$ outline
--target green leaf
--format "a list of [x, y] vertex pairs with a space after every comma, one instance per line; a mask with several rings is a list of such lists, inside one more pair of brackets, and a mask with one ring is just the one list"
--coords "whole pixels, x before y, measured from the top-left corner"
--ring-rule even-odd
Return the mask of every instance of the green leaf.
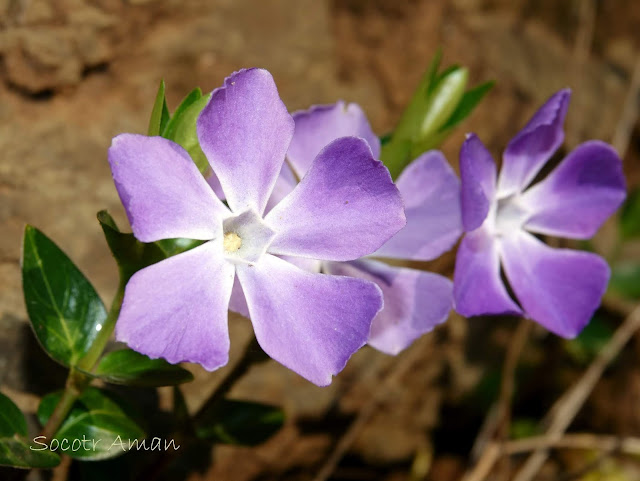
[[161, 80], [160, 84], [151, 114], [148, 131], [148, 136], [156, 136], [165, 130], [166, 126], [170, 119], [170, 114], [166, 103], [165, 92], [165, 84], [164, 80]]
[[632, 191], [628, 196], [621, 210], [620, 221], [621, 234], [624, 239], [630, 239], [640, 236], [640, 188], [639, 188]]
[[278, 432], [284, 423], [284, 414], [280, 408], [273, 406], [253, 402], [225, 399], [216, 404], [214, 408], [207, 412], [200, 418], [196, 420], [196, 434], [199, 438], [208, 440], [216, 443], [255, 446], [265, 441]]
[[108, 353], [101, 360], [96, 368], [90, 375], [111, 383], [147, 387], [170, 386], [192, 381], [194, 376], [188, 371], [179, 366], [170, 364], [162, 359], [151, 359], [144, 355], [129, 349], [123, 349]]
[[626, 298], [633, 300], [640, 299], [640, 264], [631, 262], [626, 262], [612, 266], [612, 273], [609, 285], [609, 289]]
[[492, 80], [479, 85], [464, 93], [457, 107], [447, 121], [439, 128], [440, 132], [451, 129], [455, 127], [471, 114], [471, 113], [488, 92], [492, 89], [495, 84]]
[[26, 438], [28, 434], [26, 421], [24, 416], [18, 407], [7, 397], [0, 393], [0, 465], [5, 466], [10, 466], [22, 468], [49, 468], [57, 466], [61, 461], [58, 456], [36, 445], [31, 445], [26, 442]]
[[46, 449], [46, 447], [36, 444], [29, 444], [24, 440], [13, 438], [0, 438], [0, 466], [8, 466], [27, 469], [32, 468], [38, 468], [45, 469], [55, 467], [60, 464], [60, 457]]
[[200, 147], [196, 128], [197, 120], [202, 110], [207, 104], [211, 96], [209, 94], [192, 101], [187, 107], [178, 112], [174, 116], [174, 121], [167, 133], [167, 137], [182, 146], [188, 152], [200, 171], [204, 174], [210, 169], [209, 163]]
[[202, 92], [200, 88], [195, 88], [185, 97], [175, 111], [172, 117], [166, 126], [162, 134], [163, 137], [173, 140], [175, 133], [177, 127], [182, 120], [185, 112], [192, 104], [202, 98]]
[[[133, 440], [140, 440], [145, 437], [145, 433], [139, 425], [129, 417], [124, 407], [101, 390], [93, 387], [88, 387], [74, 404], [68, 416], [63, 423], [52, 440], [44, 440], [52, 450], [60, 451], [73, 458], [87, 460], [97, 460], [111, 458], [122, 454], [135, 445]], [[52, 413], [61, 396], [61, 391], [44, 396], [40, 404], [37, 414], [40, 421], [44, 426]]]
[[48, 238], [42, 232], [31, 226], [27, 226], [24, 235], [22, 263], [23, 288], [27, 310], [36, 336], [45, 350], [52, 358], [65, 365], [74, 365], [87, 353], [107, 315], [105, 308], [94, 288], [67, 256]]
[[122, 282], [126, 282], [134, 273], [143, 268], [167, 258], [164, 252], [159, 246], [154, 243], [144, 243], [140, 242], [130, 233], [121, 233], [113, 219], [107, 211], [100, 211], [97, 215], [108, 245], [119, 267]]
[[595, 315], [579, 335], [574, 339], [565, 341], [565, 349], [572, 358], [579, 363], [584, 364], [590, 363], [607, 343], [613, 335], [613, 331], [609, 325], [599, 316]]
[[153, 244], [157, 245], [161, 249], [165, 257], [170, 257], [186, 251], [203, 244], [203, 243], [207, 241], [189, 239], [183, 238], [177, 238], [173, 239], [167, 239], [158, 241]]
[[17, 434], [23, 436], [27, 436], [27, 425], [24, 416], [18, 407], [6, 396], [0, 393], [0, 438], [11, 437]]

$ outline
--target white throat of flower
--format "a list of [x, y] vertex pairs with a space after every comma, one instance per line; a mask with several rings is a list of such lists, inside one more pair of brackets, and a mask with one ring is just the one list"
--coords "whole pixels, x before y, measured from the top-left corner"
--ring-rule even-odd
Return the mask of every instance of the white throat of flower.
[[501, 237], [510, 235], [522, 230], [530, 215], [530, 212], [523, 205], [520, 201], [520, 194], [514, 194], [505, 197], [497, 198], [492, 204], [487, 219], [488, 223], [488, 227], [494, 235]]
[[268, 248], [275, 237], [275, 233], [256, 212], [250, 209], [238, 215], [234, 215], [227, 218], [223, 221], [223, 226], [222, 249], [227, 260], [233, 263], [254, 264], [265, 254]]

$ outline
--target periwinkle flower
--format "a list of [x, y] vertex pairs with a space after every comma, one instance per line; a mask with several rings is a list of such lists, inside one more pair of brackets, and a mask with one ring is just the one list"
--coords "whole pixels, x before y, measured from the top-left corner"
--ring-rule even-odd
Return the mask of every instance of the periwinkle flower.
[[353, 136], [334, 141], [319, 152], [301, 183], [271, 211], [263, 215], [293, 135], [294, 122], [280, 99], [271, 75], [263, 69], [248, 69], [232, 74], [213, 95], [197, 121], [197, 133], [201, 147], [223, 188], [229, 209], [216, 196], [183, 148], [164, 138], [125, 134], [115, 138], [108, 154], [116, 186], [136, 237], [143, 242], [182, 237], [207, 241], [200, 246], [140, 270], [129, 280], [116, 330], [116, 338], [152, 358], [162, 357], [173, 363], [184, 361], [199, 363], [210, 371], [227, 363], [229, 348], [227, 314], [234, 278], [241, 284], [258, 342], [269, 356], [316, 384], [325, 386], [344, 366], [350, 356], [366, 342], [372, 319], [382, 307], [382, 296], [376, 284], [353, 278], [310, 273], [283, 259], [301, 257], [339, 261], [350, 260], [374, 251], [406, 224], [401, 198], [386, 168], [374, 158], [366, 142]]
[[[453, 246], [462, 231], [460, 216], [459, 181], [441, 152], [431, 151], [415, 159], [402, 173], [396, 183], [404, 202], [408, 225], [371, 255], [351, 262], [306, 261], [304, 267], [312, 271], [351, 276], [376, 282], [384, 294], [384, 308], [373, 321], [368, 343], [382, 352], [396, 354], [412, 343], [415, 339], [446, 320], [453, 303], [451, 281], [440, 275], [411, 268], [391, 266], [380, 258], [424, 261], [434, 259]], [[331, 105], [316, 106], [294, 114], [295, 132], [287, 154], [288, 164], [284, 167], [268, 206], [279, 210], [279, 200], [296, 186], [296, 178], [303, 178], [312, 168], [313, 159], [324, 146], [344, 136], [357, 136], [366, 140], [377, 159], [380, 153], [380, 141], [373, 132], [364, 113], [358, 105], [339, 102]], [[246, 313], [239, 302], [232, 301], [232, 309]]]
[[[535, 114], [526, 126], [508, 145], [503, 155], [503, 165], [498, 179], [494, 159], [476, 135], [468, 136], [460, 151], [462, 219], [466, 234], [461, 243], [457, 256], [454, 278], [454, 291], [456, 310], [465, 316], [508, 313], [528, 316], [559, 336], [574, 338], [588, 322], [605, 292], [610, 273], [607, 263], [597, 255], [587, 252], [549, 247], [534, 235], [538, 234], [588, 240], [625, 199], [625, 183], [620, 159], [612, 147], [600, 141], [588, 141], [575, 148], [541, 182], [530, 185], [564, 140], [563, 125], [570, 97], [570, 90], [562, 90], [551, 97]], [[501, 278], [502, 267], [519, 304], [509, 295]]]

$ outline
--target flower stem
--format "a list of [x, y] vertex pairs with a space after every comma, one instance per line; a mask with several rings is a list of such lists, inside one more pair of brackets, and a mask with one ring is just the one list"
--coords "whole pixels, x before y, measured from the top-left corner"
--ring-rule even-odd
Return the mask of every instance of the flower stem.
[[102, 354], [114, 330], [120, 311], [124, 294], [124, 287], [126, 283], [121, 280], [107, 317], [101, 329], [86, 354], [81, 358], [76, 366], [71, 366], [62, 395], [41, 433], [47, 440], [52, 439], [66, 418], [74, 403], [90, 383], [92, 378], [83, 372], [92, 371]]

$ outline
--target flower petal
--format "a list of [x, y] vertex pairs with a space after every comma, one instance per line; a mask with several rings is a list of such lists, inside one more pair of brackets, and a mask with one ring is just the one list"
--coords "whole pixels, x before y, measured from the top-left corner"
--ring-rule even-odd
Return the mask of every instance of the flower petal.
[[288, 255], [325, 260], [351, 260], [372, 253], [406, 224], [400, 195], [386, 167], [372, 156], [370, 148], [363, 139], [352, 137], [343, 137], [333, 142], [322, 150], [305, 176], [292, 192], [276, 206], [264, 219], [278, 233], [268, 251], [274, 254]]
[[462, 231], [460, 208], [460, 183], [455, 173], [440, 151], [429, 151], [416, 159], [402, 172], [396, 183], [404, 202], [407, 225], [382, 246], [374, 255], [392, 258], [420, 260], [433, 260], [453, 246], [458, 239]]
[[325, 386], [331, 383], [331, 377], [341, 371], [352, 354], [366, 343], [372, 320], [382, 306], [382, 296], [379, 289], [375, 284], [358, 279], [306, 272], [275, 256], [266, 255], [252, 267], [238, 265], [237, 272], [244, 291], [258, 342], [269, 356], [319, 386]]
[[335, 104], [314, 106], [305, 111], [300, 111], [293, 114], [295, 122], [295, 132], [288, 151], [287, 156], [299, 178], [303, 177], [309, 169], [313, 161], [323, 148], [337, 138], [348, 136], [354, 136], [364, 138], [371, 148], [374, 158], [378, 159], [380, 154], [380, 142], [378, 138], [373, 132], [365, 114], [358, 104], [353, 103], [349, 104], [340, 101]]
[[108, 152], [108, 157], [116, 187], [128, 216], [133, 232], [138, 239], [144, 242], [151, 242], [164, 239], [181, 237], [204, 240], [212, 239], [220, 233], [222, 218], [230, 213], [217, 198], [184, 149], [173, 142], [163, 138], [129, 134], [123, 134], [114, 138]]
[[381, 288], [384, 298], [384, 308], [375, 318], [372, 324], [368, 342], [373, 347], [388, 354], [395, 355], [405, 349], [416, 339], [447, 319], [453, 305], [452, 282], [443, 276], [414, 269], [394, 267], [375, 261], [364, 259], [350, 262], [338, 263], [333, 262], [325, 264], [328, 273], [356, 277], [374, 282]]
[[539, 233], [570, 238], [587, 239], [592, 237], [605, 220], [621, 205], [625, 197], [625, 182], [621, 161], [615, 150], [605, 142], [591, 141], [582, 144], [575, 149], [543, 180], [526, 191], [522, 196], [520, 201], [529, 211], [533, 213], [525, 225], [526, 229]]
[[520, 192], [528, 186], [549, 159], [560, 146], [564, 139], [563, 126], [567, 111], [571, 93], [569, 89], [564, 89], [553, 95], [534, 115], [523, 129], [510, 141], [503, 155], [503, 162], [498, 185], [499, 196], [504, 197]]
[[501, 278], [499, 248], [497, 240], [482, 228], [465, 235], [458, 249], [454, 275], [454, 292], [455, 308], [458, 313], [467, 317], [472, 316], [490, 314], [521, 314], [521, 309], [510, 297]]
[[472, 231], [480, 227], [488, 215], [491, 205], [495, 198], [496, 175], [496, 165], [489, 151], [475, 134], [468, 134], [466, 139], [461, 148], [460, 155], [461, 197], [461, 209], [462, 223], [465, 231]]
[[567, 249], [555, 249], [546, 245], [528, 233], [522, 231], [518, 234], [504, 239], [503, 246], [503, 259], [506, 275], [526, 314], [531, 318], [559, 336], [573, 339], [589, 321], [597, 308], [606, 289], [610, 273], [607, 263], [597, 255], [586, 252]]
[[235, 213], [251, 209], [262, 214], [280, 171], [293, 133], [294, 123], [279, 95], [271, 74], [262, 68], [238, 71], [226, 79], [223, 87], [214, 90], [211, 99], [200, 115], [197, 124], [197, 132], [201, 147], [220, 182], [230, 207]]
[[265, 213], [269, 212], [284, 198], [293, 191], [298, 182], [292, 170], [286, 162], [285, 162], [282, 167], [280, 174], [274, 186], [274, 188], [265, 208]]
[[201, 364], [206, 370], [213, 370], [228, 363], [229, 341], [227, 322], [227, 313], [234, 277], [234, 267], [223, 258], [220, 242], [211, 241], [195, 248], [138, 271], [130, 280], [126, 287], [123, 304], [116, 327], [116, 339], [127, 344], [131, 348], [152, 358], [162, 357], [171, 363], [190, 362]]

